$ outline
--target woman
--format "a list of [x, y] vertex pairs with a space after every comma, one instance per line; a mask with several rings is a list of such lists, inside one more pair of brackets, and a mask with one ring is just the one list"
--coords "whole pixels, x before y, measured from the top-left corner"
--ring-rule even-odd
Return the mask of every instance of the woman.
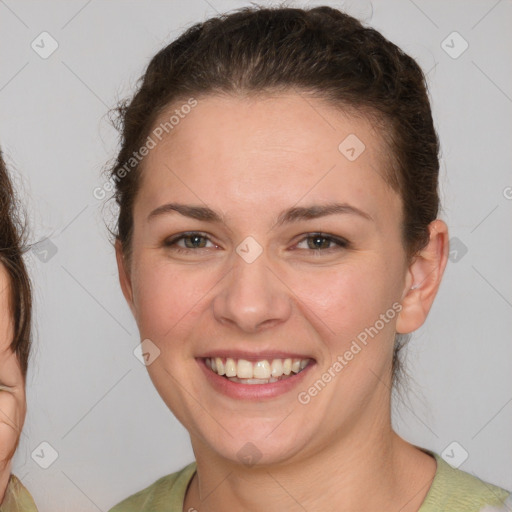
[[439, 287], [447, 261], [448, 228], [438, 216], [438, 146], [423, 74], [416, 62], [374, 30], [331, 7], [306, 10], [290, 8], [247, 8], [195, 25], [153, 58], [133, 99], [120, 107], [122, 145], [111, 174], [119, 207], [116, 248], [121, 287], [136, 320], [150, 377], [165, 403], [189, 432], [196, 461], [119, 503], [111, 511], [331, 510], [476, 511], [485, 506], [501, 506], [509, 492], [449, 466], [438, 454], [406, 442], [391, 429], [391, 389], [399, 382], [401, 338], [423, 325]]
[[30, 343], [31, 315], [31, 291], [30, 282], [22, 256], [23, 238], [23, 230], [16, 210], [17, 206], [13, 190], [1, 151], [0, 152], [0, 508], [0, 512], [19, 511], [37, 511], [34, 502], [29, 493], [15, 476], [11, 474], [11, 462], [19, 441], [26, 413], [25, 381], [27, 372]]

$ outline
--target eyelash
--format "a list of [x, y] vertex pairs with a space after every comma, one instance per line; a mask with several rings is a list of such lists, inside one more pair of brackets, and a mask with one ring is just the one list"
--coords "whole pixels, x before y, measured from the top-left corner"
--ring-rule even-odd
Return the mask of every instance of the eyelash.
[[[164, 241], [164, 246], [178, 253], [187, 253], [190, 251], [195, 251], [199, 249], [209, 249], [205, 247], [187, 248], [180, 247], [176, 245], [179, 241], [196, 237], [201, 237], [211, 242], [208, 236], [200, 232], [190, 232], [181, 234]], [[320, 238], [336, 244], [339, 247], [324, 249], [312, 249], [307, 251], [318, 254], [321, 252], [330, 252], [334, 249], [335, 250], [345, 249], [350, 247], [350, 243], [346, 240], [319, 232], [315, 232], [309, 234], [301, 239], [297, 244], [309, 239]]]

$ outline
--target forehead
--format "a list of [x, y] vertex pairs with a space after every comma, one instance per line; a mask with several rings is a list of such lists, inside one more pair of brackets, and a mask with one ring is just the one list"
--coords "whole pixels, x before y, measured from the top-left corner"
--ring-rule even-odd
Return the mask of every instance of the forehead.
[[[393, 200], [394, 193], [383, 179], [387, 163], [383, 139], [366, 117], [345, 113], [317, 99], [296, 93], [276, 96], [252, 97], [208, 96], [198, 99], [196, 104], [150, 152], [144, 161], [140, 194], [152, 204], [169, 200], [169, 195], [186, 196], [194, 201], [218, 198], [221, 209], [228, 210], [231, 200], [248, 208], [279, 203], [295, 203], [303, 197], [305, 201], [351, 199], [365, 203], [372, 209], [372, 202]], [[165, 122], [181, 106], [177, 102], [154, 125]]]

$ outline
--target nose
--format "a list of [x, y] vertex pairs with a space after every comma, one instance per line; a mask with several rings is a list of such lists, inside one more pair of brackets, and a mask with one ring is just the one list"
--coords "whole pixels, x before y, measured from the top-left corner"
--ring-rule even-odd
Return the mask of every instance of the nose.
[[278, 274], [278, 271], [272, 268], [264, 251], [257, 259], [251, 262], [236, 254], [231, 272], [222, 280], [223, 286], [213, 301], [213, 310], [215, 318], [222, 324], [230, 324], [247, 333], [254, 333], [266, 328], [278, 325], [288, 319], [292, 310], [290, 292]]

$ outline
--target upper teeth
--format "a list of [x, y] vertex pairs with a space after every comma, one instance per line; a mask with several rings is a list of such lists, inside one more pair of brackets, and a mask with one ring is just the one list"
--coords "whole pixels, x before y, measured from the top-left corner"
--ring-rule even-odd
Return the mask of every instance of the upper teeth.
[[224, 375], [227, 377], [235, 377], [247, 379], [268, 379], [272, 377], [276, 378], [285, 375], [290, 375], [291, 372], [298, 373], [308, 365], [310, 359], [293, 359], [289, 358], [283, 359], [273, 359], [270, 364], [268, 360], [260, 360], [254, 363], [244, 359], [223, 358], [217, 357], [215, 358], [206, 358], [205, 362], [207, 366], [219, 375]]

